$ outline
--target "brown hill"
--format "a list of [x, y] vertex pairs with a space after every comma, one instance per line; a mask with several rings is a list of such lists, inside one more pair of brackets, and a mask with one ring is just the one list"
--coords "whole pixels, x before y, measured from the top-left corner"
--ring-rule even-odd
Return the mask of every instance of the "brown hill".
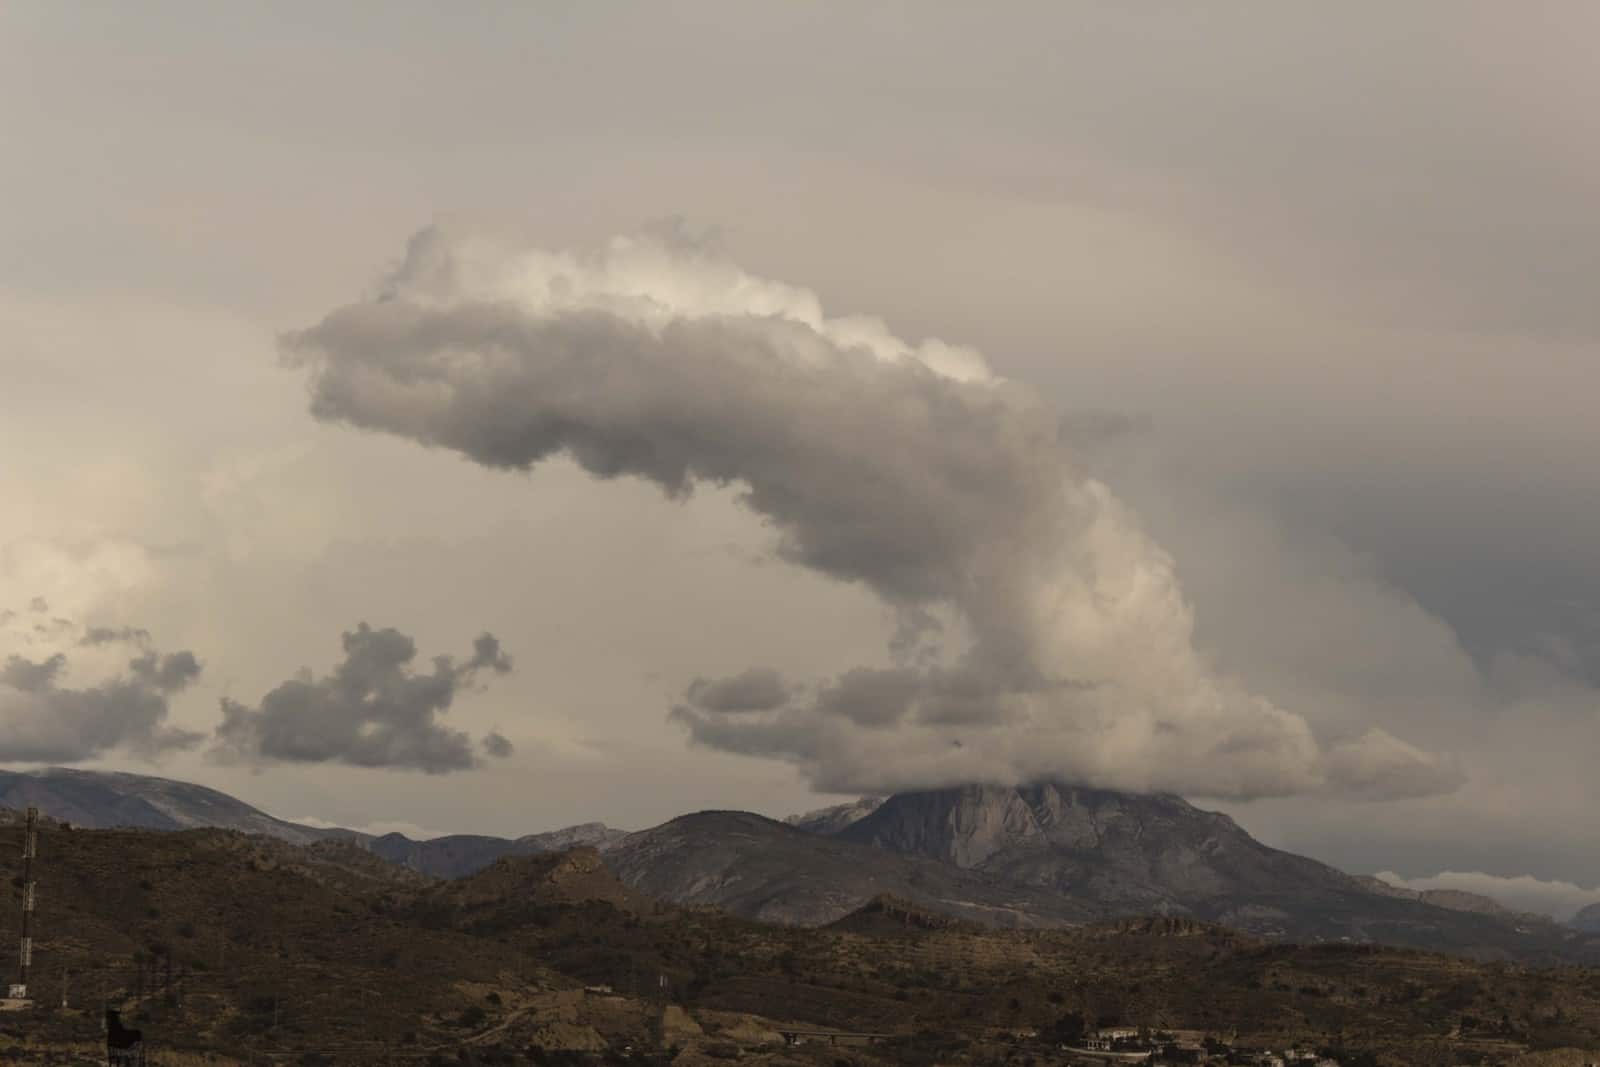
[[914, 902], [886, 894], [873, 898], [859, 908], [826, 926], [828, 930], [884, 937], [890, 937], [941, 930], [964, 930], [975, 932], [981, 929], [980, 925], [929, 909]]
[[[262, 1047], [397, 1041], [406, 1033], [422, 1043], [456, 1036], [444, 1020], [473, 1005], [458, 989], [463, 981], [545, 986], [562, 981], [506, 948], [452, 931], [420, 928], [398, 919], [401, 904], [424, 884], [420, 878], [356, 850], [298, 848], [276, 840], [217, 830], [170, 832], [52, 829], [41, 834], [35, 872], [38, 881], [33, 984], [54, 1005], [65, 988], [71, 1004], [86, 1006], [103, 996], [162, 1037], [167, 1047], [226, 1049], [246, 1043]], [[8, 880], [0, 920], [0, 944], [16, 944], [21, 880]], [[57, 1013], [38, 1024], [69, 1028], [73, 1016]], [[0, 828], [0, 836], [15, 845], [21, 827]]]
[[[101, 987], [166, 1054], [178, 1048], [302, 1064], [730, 1061], [771, 1062], [770, 1043], [782, 1028], [871, 1031], [895, 1036], [847, 1055], [855, 1064], [1052, 1062], [1054, 1034], [1071, 1020], [1228, 1034], [1256, 1049], [1291, 1044], [1374, 1052], [1386, 1063], [1499, 1062], [1532, 1048], [1600, 1046], [1600, 972], [1570, 968], [1542, 970], [1369, 946], [1269, 944], [1186, 917], [1160, 916], [1074, 929], [997, 930], [948, 918], [918, 902], [877, 897], [849, 920], [824, 930], [774, 926], [643, 901], [609, 874], [594, 851], [506, 860], [469, 880], [427, 883], [398, 871], [232, 832], [53, 831], [41, 839], [35, 988], [53, 993], [68, 971], [73, 1005], [97, 1002]], [[0, 1061], [37, 1063], [98, 1033], [93, 1016], [55, 1007], [52, 995], [32, 1010], [0, 1020]], [[782, 1053], [790, 1064], [833, 1064], [839, 1050], [819, 1044]], [[16, 937], [17, 886], [11, 885], [0, 938]], [[848, 859], [863, 847], [832, 843]]]
[[464, 910], [503, 907], [512, 902], [519, 906], [545, 906], [600, 901], [628, 911], [649, 911], [654, 902], [623, 884], [605, 865], [598, 851], [591, 847], [579, 847], [563, 853], [507, 857], [468, 877], [441, 884], [433, 894]]

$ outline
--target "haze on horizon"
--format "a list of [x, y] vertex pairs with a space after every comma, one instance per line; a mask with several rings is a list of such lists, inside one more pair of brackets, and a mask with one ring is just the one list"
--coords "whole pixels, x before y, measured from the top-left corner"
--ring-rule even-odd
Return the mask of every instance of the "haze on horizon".
[[9, 133], [0, 234], [0, 450], [0, 760], [152, 771], [216, 786], [288, 819], [514, 835], [594, 819], [636, 828], [703, 806], [787, 814], [857, 791], [1048, 775], [1211, 798], [1264, 840], [1347, 868], [1534, 901], [1589, 899], [1600, 880], [1600, 781], [1591, 768], [1600, 726], [1599, 313], [1589, 291], [1600, 263], [1600, 79], [1586, 53], [1600, 22], [1590, 5], [1190, 9], [1081, 4], [608, 7], [568, 4], [461, 14], [402, 4], [318, 11], [170, 3], [125, 10], [21, 3], [0, 13], [0, 117]]

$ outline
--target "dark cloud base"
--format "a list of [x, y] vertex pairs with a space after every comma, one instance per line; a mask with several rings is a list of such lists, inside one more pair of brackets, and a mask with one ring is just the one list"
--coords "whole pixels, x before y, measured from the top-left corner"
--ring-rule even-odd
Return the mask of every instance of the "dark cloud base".
[[256, 708], [225, 698], [213, 753], [219, 760], [258, 763], [335, 763], [361, 767], [407, 769], [442, 774], [480, 766], [479, 748], [490, 759], [512, 755], [511, 741], [493, 731], [476, 746], [467, 733], [444, 726], [440, 719], [451, 707], [457, 695], [485, 673], [505, 674], [513, 667], [494, 636], [485, 633], [475, 640], [473, 655], [460, 663], [446, 655], [433, 658], [430, 671], [418, 672], [412, 668], [418, 651], [412, 638], [393, 628], [375, 629], [363, 622], [342, 636], [345, 659], [328, 674], [316, 679], [307, 672], [272, 689]]
[[[122, 641], [133, 641], [141, 648], [120, 673], [100, 684], [76, 688], [60, 684], [71, 668], [71, 657], [60, 651], [37, 660], [11, 653], [0, 665], [0, 760], [27, 762], [75, 763], [120, 751], [151, 759], [171, 751], [195, 747], [204, 735], [167, 726], [171, 698], [189, 688], [203, 672], [201, 662], [188, 649], [166, 655], [151, 647], [148, 632], [129, 628], [125, 630], [88, 629], [77, 642], [79, 647], [94, 647]], [[37, 615], [48, 611], [48, 605], [37, 597], [29, 609]], [[65, 621], [62, 630], [76, 630], [76, 625]]]

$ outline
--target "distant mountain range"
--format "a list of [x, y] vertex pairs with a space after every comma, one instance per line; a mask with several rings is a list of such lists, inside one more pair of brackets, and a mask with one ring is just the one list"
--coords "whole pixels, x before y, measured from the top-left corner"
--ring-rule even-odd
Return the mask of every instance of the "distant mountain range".
[[[664, 904], [623, 883], [595, 848], [504, 858], [464, 879], [425, 879], [342, 840], [302, 846], [230, 830], [66, 830], [47, 821], [35, 869], [39, 890], [30, 981], [37, 1007], [10, 1017], [4, 1063], [80, 1063], [99, 1039], [98, 1006], [120, 1006], [159, 1051], [197, 1065], [211, 1049], [271, 1050], [253, 1060], [362, 1067], [399, 1063], [615, 1063], [853, 1065], [1062, 1063], [1061, 1042], [1086, 1025], [1167, 1028], [1227, 1037], [1234, 1062], [1268, 1063], [1267, 1048], [1337, 1046], [1333, 1062], [1349, 1065], [1475, 1063], [1552, 1067], [1591, 1063], [1594, 1054], [1509, 1059], [1524, 1048], [1600, 1047], [1600, 988], [1589, 971], [1499, 965], [1375, 946], [1266, 944], [1249, 934], [1185, 917], [1144, 917], [1042, 930], [999, 930], [893, 894], [879, 894], [826, 926], [777, 927], [708, 908]], [[820, 859], [819, 876], [832, 880], [857, 860], [921, 886], [931, 896], [999, 892], [977, 871], [822, 836], [742, 813], [701, 813], [646, 833], [645, 840], [747, 853], [725, 873], [769, 877], [749, 845]], [[0, 945], [16, 945], [21, 933], [21, 887], [4, 879]], [[0, 839], [16, 845], [15, 811], [0, 811]], [[848, 1033], [889, 1035], [881, 1042], [844, 1047]], [[746, 910], [760, 897], [729, 898]], [[72, 1010], [55, 1009], [64, 988]]]
[[329, 837], [358, 836], [349, 831], [323, 830], [278, 819], [221, 792], [198, 785], [151, 776], [58, 768], [26, 772], [0, 771], [0, 807], [21, 810], [32, 805], [51, 818], [86, 828], [129, 828], [163, 830], [216, 827], [269, 836], [303, 846]]
[[1445, 889], [1415, 890], [1393, 885], [1373, 876], [1359, 876], [1357, 880], [1372, 891], [1396, 898], [1418, 901], [1445, 909], [1489, 915], [1503, 920], [1522, 923], [1545, 923], [1551, 921], [1548, 917], [1536, 913], [1516, 911], [1487, 896], [1466, 891]]
[[[838, 921], [873, 898], [888, 895], [917, 908], [996, 926], [1044, 927], [1151, 914], [1217, 923], [1276, 940], [1399, 944], [1494, 959], [1600, 959], [1600, 941], [1548, 920], [1517, 915], [1486, 900], [1428, 899], [1257, 842], [1227, 816], [1200, 810], [1177, 796], [1128, 794], [1051, 785], [1016, 788], [976, 786], [895, 795], [850, 819], [834, 808], [799, 818], [790, 825], [739, 812], [701, 812], [628, 836], [606, 853], [606, 861], [627, 884], [651, 896], [679, 903], [715, 906], [745, 917], [813, 926]], [[838, 826], [830, 833], [803, 832], [801, 825]]]
[[433, 877], [452, 879], [462, 877], [484, 869], [503, 857], [559, 852], [582, 846], [605, 849], [626, 836], [625, 832], [595, 822], [542, 833], [536, 833], [513, 839], [481, 835], [451, 835], [418, 841], [396, 832], [377, 837], [355, 834], [353, 838], [385, 860]]
[[355, 849], [427, 877], [453, 879], [483, 871], [500, 859], [589, 848], [634, 892], [673, 903], [719, 908], [744, 917], [791, 925], [823, 925], [841, 920], [872, 900], [992, 926], [1059, 927], [1122, 917], [1156, 915], [1216, 923], [1279, 940], [1401, 944], [1498, 959], [1600, 961], [1600, 908], [1587, 909], [1568, 927], [1465, 893], [1417, 893], [1262, 845], [1225, 815], [1204, 811], [1171, 794], [1136, 795], [1050, 784], [1021, 787], [971, 786], [866, 799], [779, 821], [744, 812], [699, 812], [631, 835], [596, 822], [517, 838], [458, 834], [429, 840], [310, 827], [280, 820], [213, 789], [149, 776], [51, 769], [32, 772], [0, 772], [0, 808], [39, 807], [46, 815], [89, 828], [120, 826], [165, 830], [209, 826], [267, 835], [292, 844]]
[[166, 830], [212, 827], [265, 835], [299, 846], [330, 840], [350, 842], [391, 863], [435, 878], [458, 878], [487, 867], [501, 857], [563, 851], [578, 846], [606, 847], [626, 834], [596, 822], [512, 839], [481, 835], [451, 835], [419, 841], [398, 833], [377, 836], [346, 829], [313, 827], [276, 818], [226, 794], [199, 785], [151, 776], [59, 768], [26, 772], [0, 771], [0, 808], [22, 809], [32, 805], [52, 818], [86, 828], [128, 828]]

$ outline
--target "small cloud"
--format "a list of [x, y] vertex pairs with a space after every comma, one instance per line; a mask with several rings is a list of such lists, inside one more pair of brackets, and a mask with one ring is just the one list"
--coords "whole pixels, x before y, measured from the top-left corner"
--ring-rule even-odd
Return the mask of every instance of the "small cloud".
[[10, 656], [0, 670], [0, 683], [22, 692], [35, 693], [52, 688], [66, 664], [65, 654], [57, 653], [41, 661], [31, 661], [19, 656]]
[[193, 653], [186, 650], [164, 655], [152, 649], [127, 662], [126, 671], [96, 685], [72, 688], [61, 685], [69, 666], [69, 656], [61, 651], [39, 660], [11, 654], [0, 667], [0, 759], [11, 761], [73, 763], [95, 758], [119, 749], [149, 758], [174, 750], [193, 747], [204, 735], [167, 726], [170, 699], [189, 687], [200, 675], [203, 667]]
[[769, 668], [752, 668], [736, 675], [714, 680], [698, 678], [688, 687], [685, 698], [694, 706], [705, 711], [721, 713], [734, 713], [771, 710], [786, 704], [790, 697], [789, 690], [778, 672]]
[[431, 671], [419, 673], [412, 668], [418, 652], [412, 638], [392, 628], [375, 629], [363, 622], [343, 636], [345, 660], [320, 679], [307, 672], [276, 687], [255, 708], [224, 697], [213, 753], [219, 759], [251, 762], [338, 763], [361, 767], [411, 769], [443, 774], [480, 765], [468, 734], [445, 726], [439, 719], [452, 705], [456, 694], [487, 670], [500, 675], [511, 669], [511, 662], [491, 633], [476, 639], [472, 657], [459, 664], [447, 655], [434, 658]]
[[170, 693], [180, 691], [200, 675], [202, 667], [192, 652], [185, 650], [171, 655], [163, 656], [151, 651], [130, 661], [129, 668], [139, 678], [158, 691]]
[[146, 644], [150, 639], [150, 633], [143, 628], [127, 627], [89, 627], [84, 633], [79, 642], [79, 646], [96, 647], [116, 643], [126, 643], [138, 645]]

